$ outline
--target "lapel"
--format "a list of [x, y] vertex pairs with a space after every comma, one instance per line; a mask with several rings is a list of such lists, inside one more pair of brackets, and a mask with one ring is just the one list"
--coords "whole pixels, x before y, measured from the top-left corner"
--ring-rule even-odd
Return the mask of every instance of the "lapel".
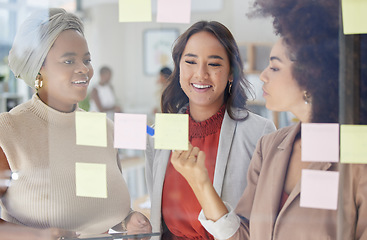
[[[165, 176], [166, 171], [171, 151], [167, 150], [160, 150], [156, 155], [154, 158], [154, 165], [153, 167], [155, 176], [154, 177], [153, 188], [152, 192], [151, 201], [152, 203], [156, 203], [151, 207], [151, 212], [152, 220], [157, 220], [157, 222], [161, 223], [161, 209], [162, 197], [163, 187]], [[161, 229], [161, 226], [157, 229]], [[159, 221], [157, 219], [158, 217]]]
[[237, 125], [236, 121], [230, 118], [230, 117], [226, 111], [224, 116], [220, 134], [216, 163], [214, 176], [213, 185], [215, 189], [219, 196], [221, 196], [222, 189], [224, 177], [229, 156], [230, 148], [231, 148], [235, 130]]
[[[300, 132], [301, 127], [301, 123], [297, 123], [297, 127], [293, 128], [293, 130], [289, 132], [287, 142], [286, 139], [281, 143], [278, 148], [283, 147], [281, 148], [287, 149], [286, 151], [288, 156], [284, 156], [287, 162], [286, 165], [282, 165], [284, 170], [282, 174], [283, 174], [283, 181], [284, 183], [287, 168], [284, 166], [288, 166], [288, 163], [290, 159], [290, 155], [291, 153], [294, 140], [298, 132]], [[295, 186], [284, 205], [280, 212], [278, 217], [280, 217], [283, 213], [290, 205], [300, 194], [301, 183], [301, 179], [300, 179]], [[311, 162], [308, 167], [307, 169], [317, 170], [321, 170], [325, 171], [329, 169], [332, 165], [330, 162]], [[283, 185], [281, 189], [278, 190], [280, 194], [283, 190]], [[276, 209], [275, 216], [277, 215], [277, 210], [279, 209]], [[278, 204], [277, 207], [279, 206], [279, 201], [278, 199]], [[277, 198], [280, 199], [280, 195]]]
[[158, 188], [156, 189], [160, 189], [160, 191], [156, 190], [152, 192], [157, 195], [161, 196], [165, 175], [171, 151], [167, 150], [160, 150], [159, 154], [157, 154], [156, 158], [155, 156], [154, 169], [156, 169], [156, 175], [155, 177], [156, 181], [154, 182], [154, 186]]
[[[278, 214], [279, 207], [281, 195], [283, 191], [285, 178], [287, 171], [287, 167], [289, 163], [290, 157], [292, 150], [293, 143], [296, 136], [300, 129], [300, 123], [296, 124], [297, 125], [292, 126], [286, 131], [282, 131], [281, 134], [277, 138], [281, 140], [274, 152], [273, 159], [270, 161], [274, 162], [271, 164], [273, 169], [269, 171], [271, 175], [269, 184], [271, 184], [274, 186], [271, 190], [272, 194], [271, 195], [272, 199], [271, 200], [272, 205], [271, 208], [271, 216], [273, 224], [274, 224]], [[290, 195], [287, 202], [291, 197]], [[276, 139], [273, 140], [276, 141]]]

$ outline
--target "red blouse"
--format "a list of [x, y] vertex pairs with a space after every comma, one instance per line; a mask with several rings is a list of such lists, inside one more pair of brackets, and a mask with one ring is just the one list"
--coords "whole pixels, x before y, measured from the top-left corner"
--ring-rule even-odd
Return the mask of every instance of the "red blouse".
[[[162, 216], [169, 231], [163, 233], [162, 239], [213, 239], [213, 237], [205, 230], [197, 219], [201, 209], [201, 207], [187, 181], [175, 170], [170, 161], [169, 161], [166, 172], [165, 181], [164, 180], [162, 199]], [[189, 140], [193, 146], [199, 147], [200, 150], [204, 151], [206, 156], [205, 163], [210, 179], [213, 182], [220, 131], [225, 111], [225, 105], [223, 105], [217, 113], [207, 120], [200, 122], [196, 122], [189, 116]], [[189, 109], [185, 112], [189, 114]]]
[[289, 196], [284, 190], [283, 190], [280, 201], [278, 212], [279, 213], [283, 207]]

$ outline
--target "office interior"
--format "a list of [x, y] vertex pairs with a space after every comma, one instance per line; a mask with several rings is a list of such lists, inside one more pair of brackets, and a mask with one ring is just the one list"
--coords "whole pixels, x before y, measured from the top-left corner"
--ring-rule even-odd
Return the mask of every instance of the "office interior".
[[[119, 5], [118, 0], [0, 0], [0, 112], [6, 112], [17, 105], [30, 99], [33, 92], [22, 80], [16, 79], [7, 66], [7, 55], [17, 30], [19, 26], [33, 10], [51, 7], [61, 7], [78, 15], [82, 20], [85, 26], [85, 34], [92, 57], [92, 63], [95, 73], [90, 85], [89, 90], [98, 82], [100, 68], [106, 65], [112, 69], [112, 83], [119, 104], [125, 113], [147, 114], [148, 124], [153, 124], [155, 115], [154, 108], [160, 104], [157, 95], [159, 88], [157, 82], [158, 72], [161, 67], [167, 66], [172, 68], [172, 60], [168, 53], [175, 38], [195, 22], [201, 20], [214, 20], [223, 23], [233, 34], [239, 46], [244, 64], [246, 75], [252, 84], [255, 96], [247, 103], [252, 111], [272, 120], [278, 128], [288, 126], [298, 121], [290, 112], [272, 112], [266, 109], [264, 100], [262, 96], [262, 84], [259, 78], [260, 72], [268, 65], [268, 56], [272, 46], [279, 38], [274, 34], [271, 18], [250, 18], [247, 14], [251, 11], [252, 1], [238, 0], [192, 0], [190, 23], [161, 23], [156, 21], [157, 11], [157, 0], [152, 0], [152, 22], [119, 22]], [[351, 35], [343, 37], [341, 44], [345, 49], [345, 61], [340, 63], [346, 67], [343, 76], [340, 81], [344, 88], [340, 95], [343, 109], [341, 116], [342, 122], [352, 124], [366, 124], [367, 106], [367, 94], [359, 89], [366, 89], [367, 76], [366, 67], [367, 52], [366, 35]], [[128, 185], [134, 207], [149, 214], [149, 201], [145, 184], [144, 169], [144, 150], [119, 149], [125, 179]], [[164, 51], [158, 58], [153, 56], [160, 50]], [[154, 49], [154, 43], [159, 45], [158, 49]]]

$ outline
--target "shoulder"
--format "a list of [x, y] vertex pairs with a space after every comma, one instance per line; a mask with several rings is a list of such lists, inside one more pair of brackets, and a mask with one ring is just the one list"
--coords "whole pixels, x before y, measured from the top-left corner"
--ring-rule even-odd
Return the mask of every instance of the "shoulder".
[[247, 123], [254, 123], [266, 125], [267, 124], [272, 124], [273, 126], [273, 122], [270, 120], [257, 114], [250, 112], [248, 112], [248, 117], [244, 120], [247, 121], [249, 122]]
[[[268, 119], [253, 113], [246, 110], [237, 110], [236, 112], [236, 116], [243, 116], [247, 114], [246, 118], [242, 120], [232, 120], [237, 122], [237, 127], [240, 129], [245, 129], [246, 132], [251, 133], [258, 133], [262, 135], [264, 135], [272, 132], [276, 130], [274, 123], [270, 120]], [[228, 118], [230, 117], [226, 114]]]
[[11, 120], [12, 118], [11, 114], [10, 114], [7, 112], [3, 113], [1, 113], [0, 116], [0, 129], [4, 129], [3, 128], [8, 126], [12, 124], [13, 121]]
[[27, 113], [29, 113], [30, 104], [29, 101], [24, 103], [23, 103], [13, 108], [11, 111], [2, 113], [0, 115], [0, 128], [5, 127], [9, 127], [14, 125], [18, 118], [19, 119], [27, 118]]
[[297, 134], [296, 133], [299, 131], [300, 126], [297, 124], [285, 127], [271, 133], [267, 134], [262, 137], [260, 141], [262, 145], [268, 145], [279, 144], [285, 140], [287, 138], [290, 140], [288, 141], [293, 141], [292, 136]]

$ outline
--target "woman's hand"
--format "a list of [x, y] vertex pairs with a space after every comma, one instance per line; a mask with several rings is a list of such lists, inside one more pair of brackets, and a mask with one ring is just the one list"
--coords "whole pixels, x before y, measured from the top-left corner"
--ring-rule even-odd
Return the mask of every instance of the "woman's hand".
[[188, 182], [201, 206], [207, 219], [214, 221], [216, 221], [226, 214], [228, 212], [226, 207], [218, 195], [213, 186], [208, 174], [205, 164], [205, 153], [198, 148], [193, 146], [189, 143], [189, 147], [188, 151], [173, 151], [171, 158], [171, 162], [174, 167]]
[[200, 189], [203, 185], [207, 184], [211, 185], [211, 181], [208, 174], [205, 164], [205, 153], [197, 147], [193, 147], [189, 142], [189, 147], [187, 151], [173, 151], [171, 157], [171, 162], [175, 169], [188, 181], [189, 185], [193, 188], [198, 188]]
[[135, 211], [129, 214], [129, 215], [125, 220], [126, 229], [128, 234], [132, 234], [151, 233], [152, 231], [152, 227], [148, 218], [140, 212]]

